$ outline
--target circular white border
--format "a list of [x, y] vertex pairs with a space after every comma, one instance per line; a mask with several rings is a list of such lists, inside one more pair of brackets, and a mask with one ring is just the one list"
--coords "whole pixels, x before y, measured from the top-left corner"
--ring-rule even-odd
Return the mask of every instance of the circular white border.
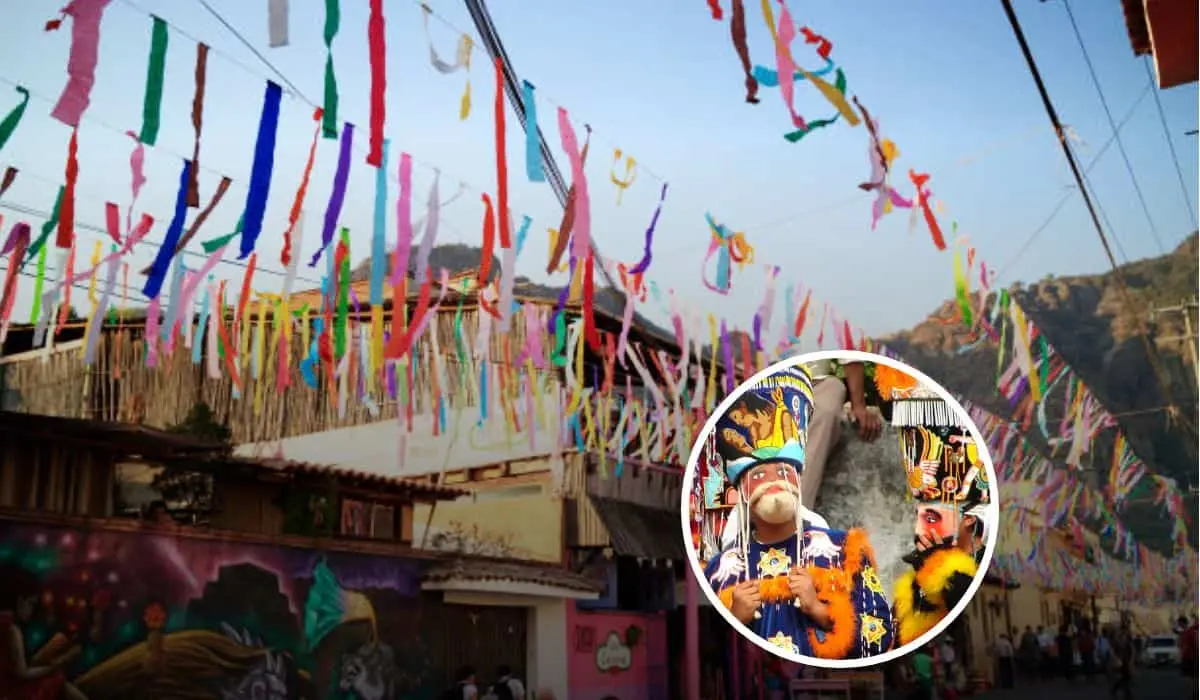
[[[934, 640], [965, 612], [983, 583], [995, 549], [1000, 519], [999, 486], [986, 440], [958, 400], [939, 384], [920, 371], [889, 357], [860, 351], [835, 350], [804, 353], [775, 363], [751, 377], [726, 396], [710, 415], [693, 447], [684, 476], [681, 503], [681, 529], [694, 581], [726, 622], [744, 638], [766, 651], [790, 662], [829, 669], [859, 669], [877, 666], [902, 657]], [[825, 659], [786, 652], [755, 633], [736, 619], [721, 601], [707, 580], [692, 542], [690, 498], [694, 487], [696, 469], [706, 438], [715, 428], [715, 423], [750, 386], [773, 373], [795, 366], [822, 360], [871, 362], [892, 367], [912, 376], [934, 389], [938, 396], [952, 406], [974, 439], [988, 477], [990, 498], [988, 517], [993, 526], [988, 528], [982, 561], [966, 593], [954, 608], [931, 629], [910, 643], [877, 655], [858, 659]]]

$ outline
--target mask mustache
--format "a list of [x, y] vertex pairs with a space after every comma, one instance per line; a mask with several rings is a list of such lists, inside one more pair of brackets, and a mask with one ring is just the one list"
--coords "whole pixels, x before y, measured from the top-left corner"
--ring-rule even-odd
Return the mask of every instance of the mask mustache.
[[800, 490], [795, 484], [784, 481], [777, 481], [759, 486], [750, 494], [749, 505], [753, 506], [756, 504], [773, 489], [779, 489], [789, 494], [798, 499], [800, 495]]

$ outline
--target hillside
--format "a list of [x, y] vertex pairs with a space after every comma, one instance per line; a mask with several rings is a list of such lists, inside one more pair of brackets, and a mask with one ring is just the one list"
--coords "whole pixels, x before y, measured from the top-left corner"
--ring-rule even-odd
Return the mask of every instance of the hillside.
[[[1138, 331], [1141, 326], [1149, 329], [1173, 399], [1194, 426], [1197, 418], [1197, 382], [1191, 357], [1182, 338], [1186, 333], [1182, 314], [1174, 313], [1151, 319], [1151, 310], [1192, 300], [1197, 290], [1198, 235], [1193, 234], [1169, 255], [1132, 262], [1121, 267], [1133, 304], [1126, 304], [1113, 273], [1059, 278], [1051, 276], [1031, 285], [1014, 285], [1009, 291], [1060, 354], [1111, 413], [1116, 415], [1137, 454], [1156, 472], [1176, 479], [1182, 488], [1196, 485], [1196, 435], [1178, 425], [1169, 425], [1163, 407], [1167, 404]], [[965, 347], [964, 328], [949, 321], [955, 316], [955, 305], [948, 301], [913, 329], [880, 339], [912, 364], [956, 392], [1002, 416], [1011, 417], [1011, 408], [995, 392], [997, 349], [991, 342]], [[1158, 511], [1150, 502], [1133, 503], [1125, 519], [1131, 528], [1151, 539], [1159, 541], [1170, 528], [1152, 514]], [[1097, 486], [1103, 486], [1111, 460], [1111, 443], [1101, 441], [1085, 466]], [[1052, 406], [1051, 423], [1061, 417], [1062, 406]], [[1036, 430], [1030, 439], [1045, 447]]]

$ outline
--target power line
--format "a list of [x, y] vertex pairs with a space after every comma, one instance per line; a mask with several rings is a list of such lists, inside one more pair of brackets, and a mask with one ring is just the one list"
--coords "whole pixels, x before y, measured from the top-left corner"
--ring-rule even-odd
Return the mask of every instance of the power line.
[[1164, 255], [1167, 251], [1163, 244], [1140, 185], [1135, 174], [1129, 157], [1122, 140], [1111, 110], [1102, 88], [1095, 69], [1070, 6], [1070, 0], [1063, 0], [1064, 7], [1078, 45], [1081, 52], [1109, 125], [1114, 135], [1117, 148], [1121, 155], [1127, 172], [1133, 185], [1136, 195], [1145, 216], [1151, 232], [1159, 248]]
[[[1158, 92], [1154, 90], [1154, 100], [1166, 142], [1170, 151], [1180, 187], [1189, 215], [1189, 222], [1197, 222], [1196, 215], [1191, 202], [1192, 191], [1186, 186], [1184, 177], [1179, 158], [1173, 143], [1165, 115]], [[1153, 82], [1154, 75], [1149, 63], [1149, 56], [1142, 61], [1148, 77]], [[1193, 130], [1189, 134], [1193, 135], [1197, 132]]]
[[[1147, 356], [1167, 403], [1176, 406], [1170, 387], [1155, 350], [1147, 336], [1145, 326], [1133, 300], [1104, 230], [1092, 198], [1087, 190], [1083, 175], [1066, 138], [1066, 134], [1042, 77], [1010, 0], [1000, 0], [1027, 66], [1038, 90], [1042, 103], [1059, 139], [1060, 144], [1090, 215], [1095, 229], [1112, 269], [1126, 307], [1138, 322], [1140, 338]], [[1188, 416], [1176, 411], [1174, 415], [1195, 435], [1195, 428]]]
[[[1071, 189], [1063, 196], [1044, 220], [1029, 236], [1015, 255], [1008, 261], [997, 268], [997, 278], [1002, 278], [1004, 273], [1024, 255], [1040, 235], [1047, 229], [1063, 208], [1075, 194], [1075, 190]], [[1091, 172], [1098, 164], [1102, 157], [1115, 142], [1117, 133], [1121, 131], [1136, 113], [1137, 109], [1154, 87], [1152, 81], [1147, 83], [1142, 92], [1129, 109], [1108, 139], [1096, 152], [1084, 170], [1085, 174]]]

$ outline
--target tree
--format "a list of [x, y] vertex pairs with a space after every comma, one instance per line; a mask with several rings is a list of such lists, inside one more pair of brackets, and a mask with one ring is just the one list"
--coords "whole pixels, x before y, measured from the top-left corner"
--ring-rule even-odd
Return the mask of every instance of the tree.
[[[211, 507], [212, 481], [209, 474], [175, 466], [167, 466], [154, 476], [152, 484], [168, 504], [174, 504], [178, 509], [193, 510], [207, 510]], [[232, 453], [232, 432], [226, 424], [219, 421], [212, 410], [204, 401], [195, 403], [183, 421], [168, 428], [166, 432], [198, 438], [212, 443], [217, 454], [228, 455]]]

